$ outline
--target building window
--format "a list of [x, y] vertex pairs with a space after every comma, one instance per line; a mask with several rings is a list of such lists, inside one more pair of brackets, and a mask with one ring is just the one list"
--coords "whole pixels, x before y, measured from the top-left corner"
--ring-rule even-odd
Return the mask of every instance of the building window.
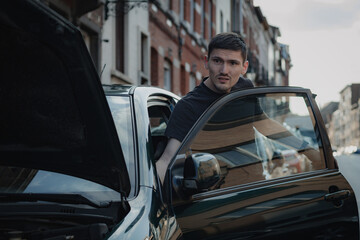
[[239, 33], [240, 33], [240, 29], [241, 15], [241, 7], [240, 0], [233, 0], [232, 3], [232, 21], [233, 25], [232, 27], [232, 31]]
[[212, 10], [213, 6], [212, 5], [212, 1], [209, 1], [208, 9], [209, 17], [209, 26], [208, 24], [209, 29], [208, 34], [209, 34], [208, 39], [211, 39], [212, 37], [212, 26], [213, 28], [212, 23], [213, 19], [212, 18]]
[[194, 18], [195, 4], [194, 0], [191, 0], [190, 3], [190, 21], [191, 31], [194, 31], [194, 22], [195, 22]]
[[[124, 72], [124, 30], [125, 32], [124, 23], [124, 12], [119, 10], [116, 16], [116, 63], [116, 70], [121, 71], [119, 72]], [[118, 6], [118, 7], [120, 10], [122, 6]], [[120, 4], [124, 4], [121, 2], [117, 3]]]
[[150, 60], [149, 51], [149, 39], [147, 35], [142, 32], [141, 33], [141, 53], [140, 60], [141, 66], [140, 64], [141, 70], [141, 76], [140, 83], [141, 85], [148, 84], [149, 78], [149, 58]]
[[189, 91], [186, 89], [187, 73], [185, 69], [185, 66], [183, 65], [181, 65], [181, 76], [180, 80], [181, 90], [181, 94], [184, 95]]
[[184, 0], [180, 0], [179, 2], [180, 6], [179, 5], [180, 13], [180, 20], [183, 21], [184, 19]]
[[224, 23], [223, 15], [222, 11], [220, 11], [220, 31], [221, 33], [224, 32], [224, 24], [223, 21]]
[[141, 60], [140, 58], [141, 64], [141, 70], [142, 72], [146, 72], [146, 68], [147, 60], [146, 62], [147, 56], [147, 46], [148, 48], [147, 40], [147, 36], [145, 34], [141, 33]]
[[171, 64], [169, 60], [165, 60], [164, 65], [164, 89], [170, 91], [171, 91], [171, 74], [172, 76], [171, 71]]
[[201, 10], [202, 8], [201, 15], [201, 35], [204, 39], [205, 37], [205, 5], [204, 0], [201, 0]]
[[171, 5], [171, 0], [163, 0], [161, 1], [163, 5], [165, 8], [166, 9], [170, 9]]
[[151, 68], [151, 85], [154, 86], [159, 86], [159, 55], [155, 48], [152, 47], [151, 50], [151, 62], [150, 60]]
[[189, 91], [192, 91], [196, 86], [196, 78], [194, 74], [192, 73], [190, 74], [189, 83]]

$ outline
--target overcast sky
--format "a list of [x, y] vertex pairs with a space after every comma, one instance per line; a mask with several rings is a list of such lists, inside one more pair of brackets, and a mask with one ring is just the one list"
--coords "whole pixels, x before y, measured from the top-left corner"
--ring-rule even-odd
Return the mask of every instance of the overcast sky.
[[339, 101], [340, 96], [339, 93], [346, 85], [353, 83], [360, 83], [360, 0], [354, 0], [254, 0], [254, 5], [260, 7], [269, 24], [280, 28], [281, 36], [277, 41], [290, 45], [290, 53], [293, 66], [290, 71], [290, 85], [308, 88], [318, 95], [316, 99], [320, 107], [330, 101]]

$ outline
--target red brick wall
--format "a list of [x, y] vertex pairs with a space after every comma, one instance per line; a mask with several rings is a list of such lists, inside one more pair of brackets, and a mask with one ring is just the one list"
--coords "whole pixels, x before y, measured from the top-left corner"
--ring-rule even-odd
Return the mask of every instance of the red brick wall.
[[[196, 11], [196, 7], [194, 7], [194, 31], [198, 33], [199, 33], [200, 36], [201, 33], [201, 12], [200, 14]], [[201, 1], [199, 0], [194, 0], [195, 4], [201, 6]]]
[[[164, 59], [167, 58], [172, 64], [172, 92], [179, 95], [185, 95], [189, 90], [189, 81], [191, 71], [196, 77], [196, 72], [200, 72], [202, 76], [207, 76], [207, 72], [204, 66], [203, 58], [207, 54], [202, 52], [203, 46], [199, 46], [196, 42], [196, 40], [183, 29], [179, 32], [174, 23], [173, 23], [171, 27], [166, 23], [167, 17], [160, 9], [156, 12], [153, 11], [150, 4], [149, 9], [150, 20], [149, 18], [149, 28], [151, 43], [151, 84], [155, 86], [162, 87], [164, 86]], [[194, 10], [194, 29], [201, 35], [201, 15]], [[184, 0], [184, 20], [190, 22], [190, 0]], [[173, 0], [172, 5], [173, 11], [179, 14], [180, 10], [178, 1]], [[178, 39], [179, 33], [185, 45], [180, 46]], [[185, 68], [186, 63], [190, 65], [190, 72], [187, 72]], [[208, 23], [206, 20], [205, 31], [208, 31]], [[213, 22], [215, 22], [215, 10], [213, 10]], [[207, 5], [208, 1], [204, 1], [206, 10], [208, 10]], [[196, 0], [197, 4], [201, 5], [201, 0]], [[180, 59], [179, 52], [180, 47], [181, 49], [181, 57]], [[195, 40], [195, 46], [191, 43]], [[163, 49], [163, 55], [161, 52], [159, 49]], [[176, 66], [175, 62], [177, 62], [179, 66]], [[215, 25], [213, 30], [215, 33]], [[202, 81], [198, 80], [198, 84]]]
[[178, 14], [180, 14], [180, 1], [178, 0], [171, 0], [170, 6], [171, 4], [171, 10], [172, 10]]
[[[164, 59], [167, 58], [172, 64], [172, 75], [173, 83], [172, 82], [173, 89], [171, 90], [176, 91], [179, 87], [177, 83], [179, 80], [178, 72], [173, 65], [174, 59], [177, 55], [178, 51], [177, 35], [178, 35], [177, 31], [174, 25], [171, 27], [166, 23], [167, 17], [159, 10], [154, 13], [150, 6], [149, 9], [150, 13], [149, 30], [151, 38], [151, 78], [151, 84], [156, 86], [163, 87], [164, 85]], [[160, 47], [164, 50], [159, 52]]]

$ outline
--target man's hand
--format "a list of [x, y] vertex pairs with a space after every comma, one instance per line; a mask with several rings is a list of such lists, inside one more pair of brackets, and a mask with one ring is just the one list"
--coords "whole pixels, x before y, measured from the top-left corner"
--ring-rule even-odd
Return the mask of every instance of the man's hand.
[[166, 171], [167, 168], [171, 160], [178, 149], [181, 143], [181, 142], [174, 138], [170, 138], [164, 151], [162, 155], [156, 163], [156, 166], [159, 177], [162, 183], [163, 183], [165, 177]]

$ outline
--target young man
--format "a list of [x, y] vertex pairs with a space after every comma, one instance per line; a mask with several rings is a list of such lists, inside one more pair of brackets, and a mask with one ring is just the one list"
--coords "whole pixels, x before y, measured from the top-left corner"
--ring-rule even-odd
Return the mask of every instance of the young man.
[[205, 59], [205, 67], [209, 72], [209, 76], [203, 80], [203, 82], [179, 101], [176, 106], [171, 116], [165, 133], [168, 138], [168, 142], [163, 154], [156, 163], [158, 173], [161, 181], [163, 181], [165, 176], [166, 170], [169, 163], [184, 138], [193, 125], [201, 115], [215, 100], [234, 89], [243, 88], [249, 88], [253, 87], [252, 81], [240, 77], [246, 73], [248, 67], [247, 54], [247, 48], [243, 39], [237, 33], [222, 33], [215, 36], [208, 45], [208, 55]]

